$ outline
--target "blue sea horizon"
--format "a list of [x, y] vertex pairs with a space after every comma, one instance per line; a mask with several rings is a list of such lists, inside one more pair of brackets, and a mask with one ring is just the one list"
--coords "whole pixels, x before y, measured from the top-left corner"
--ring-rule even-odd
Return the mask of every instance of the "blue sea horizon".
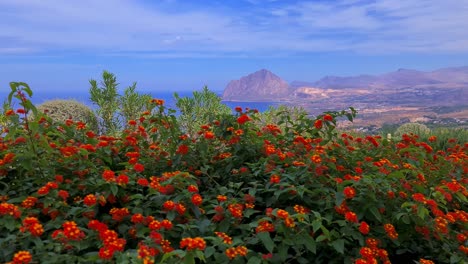
[[[86, 91], [75, 92], [71, 91], [34, 91], [31, 100], [34, 104], [38, 105], [47, 101], [57, 99], [72, 99], [80, 102], [94, 109], [96, 106], [91, 101], [89, 97], [89, 93]], [[139, 91], [142, 93], [147, 93], [151, 94], [153, 98], [161, 99], [165, 101], [166, 107], [176, 109], [175, 100], [173, 95], [177, 92], [180, 97], [192, 97], [193, 91], [145, 91]], [[276, 102], [256, 102], [222, 101], [222, 103], [226, 105], [234, 111], [234, 107], [239, 107], [253, 109], [263, 112], [267, 110], [271, 107], [279, 106], [282, 103]], [[4, 91], [0, 91], [1, 103], [3, 103], [8, 98], [9, 91], [2, 90]], [[221, 92], [215, 92], [220, 96]]]

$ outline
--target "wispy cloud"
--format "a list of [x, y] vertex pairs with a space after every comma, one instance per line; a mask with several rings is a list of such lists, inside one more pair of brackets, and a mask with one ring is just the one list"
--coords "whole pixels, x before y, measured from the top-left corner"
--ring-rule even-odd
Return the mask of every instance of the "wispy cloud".
[[364, 0], [320, 1], [295, 1], [247, 0], [228, 5], [215, 5], [209, 8], [181, 1], [160, 1], [90, 0], [72, 1], [50, 0], [1, 0], [0, 5], [0, 54], [19, 54], [67, 52], [80, 52], [94, 54], [130, 55], [154, 57], [187, 57], [258, 56], [266, 54], [285, 54], [289, 56], [306, 52], [347, 51], [362, 53], [429, 52], [468, 53], [468, 18], [468, 0], [412, 0], [400, 1], [388, 0], [368, 1]]

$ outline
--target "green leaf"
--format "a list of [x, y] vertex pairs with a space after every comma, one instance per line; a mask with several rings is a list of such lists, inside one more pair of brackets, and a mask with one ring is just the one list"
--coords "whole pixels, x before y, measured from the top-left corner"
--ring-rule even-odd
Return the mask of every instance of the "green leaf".
[[296, 245], [296, 241], [288, 238], [284, 239], [283, 238], [282, 242], [287, 245], [292, 246]]
[[23, 82], [19, 82], [19, 85], [23, 86], [24, 88], [23, 90], [27, 93], [29, 97], [32, 97], [33, 93], [31, 89], [28, 84]]
[[11, 106], [12, 100], [12, 98], [17, 91], [17, 83], [15, 82], [10, 82], [10, 85], [11, 91], [8, 96], [8, 101]]
[[11, 217], [3, 217], [2, 221], [2, 225], [8, 229], [10, 231], [12, 231], [16, 229], [17, 222]]
[[316, 242], [320, 242], [326, 240], [327, 238], [327, 236], [326, 236], [322, 234], [322, 236], [321, 234], [318, 238], [317, 236]]
[[381, 214], [380, 213], [376, 207], [372, 207], [371, 206], [370, 211], [377, 220], [380, 221], [382, 220]]
[[249, 259], [247, 263], [248, 264], [261, 264], [262, 262], [261, 258], [260, 258], [257, 256], [251, 256], [253, 257], [249, 257]]
[[326, 227], [322, 225], [320, 229], [322, 230], [323, 234], [324, 235], [328, 238], [330, 238], [330, 232]]
[[462, 261], [461, 257], [457, 255], [453, 254], [450, 258], [450, 263], [461, 263], [463, 262], [459, 262]]
[[203, 251], [198, 250], [196, 251], [195, 252], [195, 256], [203, 262], [205, 262], [205, 256]]
[[413, 205], [413, 203], [411, 202], [404, 202], [401, 206], [401, 208], [412, 207]]
[[282, 263], [283, 261], [283, 264], [288, 257], [288, 249], [289, 247], [283, 244], [282, 243], [280, 247], [279, 245], [278, 254], [278, 255]]
[[131, 195], [130, 198], [132, 201], [135, 200], [139, 200], [144, 199], [144, 198], [143, 194], [137, 193], [138, 194]]
[[391, 173], [386, 177], [390, 178], [394, 178], [399, 179], [405, 178], [405, 174], [401, 171], [395, 171]]
[[170, 211], [166, 214], [166, 218], [171, 221], [173, 221], [177, 215], [175, 211]]
[[404, 215], [404, 217], [403, 215], [401, 219], [402, 221], [402, 222], [406, 224], [410, 224], [410, 217], [409, 219], [408, 215]]
[[244, 217], [247, 217], [245, 218], [249, 217], [254, 214], [259, 212], [259, 211], [251, 209], [246, 209], [244, 212]]
[[405, 213], [399, 213], [394, 216], [396, 219], [397, 220], [398, 220], [403, 216], [407, 214]]
[[207, 247], [205, 250], [205, 257], [208, 258], [212, 256], [216, 251], [217, 250], [213, 247]]
[[424, 205], [420, 205], [418, 206], [418, 210], [417, 214], [420, 218], [424, 220], [429, 214], [429, 213], [428, 209], [423, 206]]
[[97, 251], [92, 251], [94, 252], [89, 252], [83, 255], [83, 257], [85, 260], [92, 261], [98, 261], [99, 259], [99, 255]]
[[114, 184], [112, 184], [110, 185], [111, 193], [115, 196], [116, 196], [118, 192], [118, 186]]
[[273, 241], [270, 236], [270, 233], [266, 232], [261, 232], [257, 234], [257, 236], [262, 242], [266, 249], [271, 253], [273, 252], [275, 246]]
[[302, 237], [304, 244], [309, 251], [315, 254], [316, 254], [316, 243], [312, 236], [304, 235]]
[[462, 192], [457, 192], [455, 193], [454, 193], [456, 197], [462, 201], [462, 202], [467, 203], [468, 203], [468, 200], [465, 195], [464, 196]]
[[22, 196], [14, 198], [13, 198], [9, 200], [8, 199], [8, 203], [19, 203], [26, 199], [26, 196]]
[[207, 232], [210, 226], [211, 222], [210, 220], [206, 219], [205, 219], [201, 221], [197, 224], [199, 230], [201, 234], [203, 234]]
[[304, 185], [300, 185], [302, 186], [298, 186], [296, 189], [298, 194], [301, 199], [302, 199], [304, 195], [305, 189]]
[[28, 171], [32, 171], [33, 169], [33, 164], [32, 160], [30, 156], [23, 156], [24, 159], [22, 160], [21, 165], [23, 168], [24, 169]]
[[184, 258], [184, 259], [183, 263], [186, 264], [195, 264], [195, 257], [192, 251], [188, 251]]
[[73, 207], [73, 208], [67, 211], [67, 216], [74, 216], [74, 217], [79, 215], [86, 210], [86, 209], [79, 207]]
[[319, 230], [322, 226], [322, 221], [318, 219], [317, 219], [315, 220], [314, 220], [312, 224], [313, 232], [315, 232]]
[[299, 257], [298, 259], [297, 257], [297, 262], [301, 264], [309, 264], [310, 262], [310, 260], [303, 257]]
[[344, 193], [341, 191], [339, 191], [335, 193], [335, 204], [336, 206], [340, 206], [345, 198]]
[[336, 240], [331, 243], [334, 249], [341, 254], [344, 254], [344, 241], [343, 239], [340, 239]]
[[163, 263], [168, 259], [173, 256], [175, 256], [184, 257], [186, 253], [186, 251], [180, 250], [174, 250], [174, 251], [167, 253], [166, 253], [163, 255], [160, 263]]
[[223, 232], [227, 232], [229, 229], [231, 225], [230, 221], [228, 219], [224, 219], [219, 225], [218, 227], [218, 231]]
[[36, 237], [33, 240], [34, 245], [35, 243], [36, 248], [42, 249], [44, 247], [44, 243], [40, 238]]

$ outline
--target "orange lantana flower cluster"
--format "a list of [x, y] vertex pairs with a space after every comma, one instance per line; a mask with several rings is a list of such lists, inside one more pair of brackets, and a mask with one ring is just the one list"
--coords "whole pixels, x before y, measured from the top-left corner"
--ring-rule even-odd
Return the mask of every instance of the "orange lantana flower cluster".
[[186, 237], [188, 238], [183, 238], [180, 242], [180, 248], [182, 249], [186, 248], [188, 250], [204, 250], [206, 247], [206, 242], [203, 238], [199, 237], [192, 238], [190, 237]]

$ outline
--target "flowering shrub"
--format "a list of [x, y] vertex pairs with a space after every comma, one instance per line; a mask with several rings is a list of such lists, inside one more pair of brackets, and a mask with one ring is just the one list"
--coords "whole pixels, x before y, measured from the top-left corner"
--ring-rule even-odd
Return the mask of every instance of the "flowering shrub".
[[[406, 261], [422, 263], [465, 263], [468, 252], [468, 178], [467, 143], [451, 141], [446, 151], [434, 149], [435, 141], [421, 142], [414, 136], [403, 135], [401, 142], [388, 141], [377, 136], [355, 138], [346, 134], [337, 135], [335, 131], [336, 121], [343, 116], [353, 119], [355, 110], [325, 113], [313, 119], [300, 115], [281, 128], [276, 124], [254, 125], [254, 112], [236, 108], [236, 114], [202, 125], [194, 135], [183, 134], [171, 109], [167, 110], [161, 100], [151, 100], [151, 108], [135, 120], [131, 120], [120, 136], [99, 136], [84, 123], [71, 120], [59, 124], [38, 113], [28, 98], [33, 94], [26, 83], [11, 83], [10, 101], [17, 97], [21, 108], [7, 110], [8, 124], [0, 139], [0, 262], [20, 263], [312, 263], [402, 263]], [[36, 119], [26, 118], [32, 112]]]

